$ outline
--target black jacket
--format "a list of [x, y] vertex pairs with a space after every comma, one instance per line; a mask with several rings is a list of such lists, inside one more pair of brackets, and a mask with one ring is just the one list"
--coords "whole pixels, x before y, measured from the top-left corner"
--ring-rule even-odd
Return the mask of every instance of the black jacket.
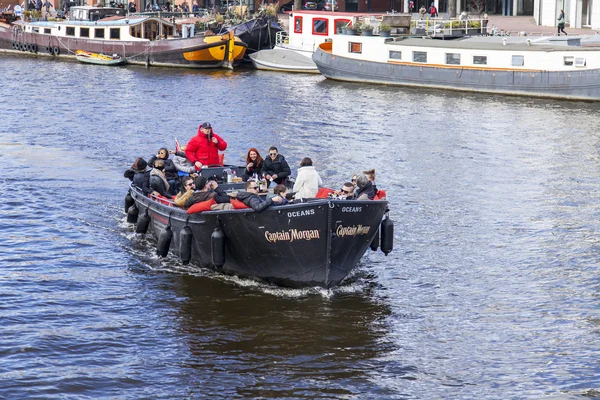
[[249, 170], [247, 166], [246, 168], [243, 175], [243, 181], [245, 182], [256, 173], [257, 174], [259, 179], [262, 177], [263, 170], [264, 160], [263, 161], [257, 165], [253, 162], [252, 161], [253, 165]]
[[364, 187], [362, 189], [358, 189], [356, 190], [354, 195], [354, 199], [358, 199], [363, 193], [368, 195], [369, 200], [373, 200], [376, 194], [376, 189], [372, 182], [368, 182], [368, 184]]
[[263, 173], [266, 175], [271, 175], [276, 174], [278, 178], [274, 180], [278, 184], [284, 184], [285, 180], [291, 173], [290, 167], [284, 157], [279, 153], [274, 162], [269, 156], [264, 160], [263, 169]]
[[222, 188], [218, 186], [216, 189], [207, 191], [198, 191], [194, 192], [190, 198], [186, 201], [185, 206], [187, 208], [191, 207], [193, 204], [208, 200], [212, 198], [218, 203], [230, 203], [230, 198]]
[[271, 199], [262, 200], [260, 196], [249, 192], [241, 192], [241, 191], [237, 193], [237, 199], [241, 201], [246, 205], [252, 208], [256, 212], [262, 212], [273, 204]]
[[150, 187], [150, 170], [143, 172], [135, 172], [135, 173], [132, 180], [133, 185], [139, 187], [142, 191], [145, 196], [149, 194], [153, 191]]

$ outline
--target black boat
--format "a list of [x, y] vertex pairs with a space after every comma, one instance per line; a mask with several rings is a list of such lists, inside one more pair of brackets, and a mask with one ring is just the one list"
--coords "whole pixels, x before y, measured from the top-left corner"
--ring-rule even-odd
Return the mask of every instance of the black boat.
[[[363, 201], [324, 199], [311, 199], [305, 202], [272, 207], [258, 214], [251, 209], [238, 209], [223, 211], [208, 211], [188, 215], [185, 210], [143, 195], [139, 188], [131, 186], [125, 202], [129, 222], [137, 222], [137, 233], [146, 233], [147, 229], [157, 240], [157, 253], [165, 257], [169, 250], [184, 262], [243, 277], [259, 278], [265, 281], [288, 287], [329, 287], [337, 285], [350, 273], [370, 246], [375, 250], [381, 233], [382, 249], [386, 254], [392, 250], [393, 226], [388, 216], [388, 202], [384, 200]], [[222, 168], [203, 172], [220, 178]]]
[[268, 15], [265, 15], [229, 28], [229, 30], [233, 31], [235, 36], [247, 45], [246, 54], [252, 53], [264, 49], [271, 49], [274, 47], [277, 33], [284, 30], [277, 22], [274, 18]]

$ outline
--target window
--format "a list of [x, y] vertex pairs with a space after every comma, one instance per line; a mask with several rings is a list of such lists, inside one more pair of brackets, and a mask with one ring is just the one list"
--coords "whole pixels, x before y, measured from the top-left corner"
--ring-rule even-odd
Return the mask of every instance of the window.
[[297, 33], [302, 33], [302, 17], [294, 17], [294, 32]]
[[573, 66], [574, 62], [574, 57], [572, 56], [567, 56], [565, 57], [564, 58], [564, 66]]
[[578, 67], [585, 67], [586, 65], [586, 59], [583, 57], [575, 57], [575, 66]]
[[513, 55], [512, 58], [511, 65], [514, 66], [523, 66], [524, 64], [524, 56], [520, 55]]
[[335, 33], [341, 33], [341, 29], [351, 23], [351, 21], [350, 20], [342, 19], [336, 19], [335, 21], [334, 19]]
[[362, 43], [350, 42], [349, 43], [349, 50], [347, 50], [351, 53], [356, 53], [361, 54], [362, 52]]
[[413, 62], [426, 63], [427, 61], [427, 52], [413, 51]]
[[71, 27], [67, 26], [66, 29], [66, 35], [69, 36], [75, 36], [75, 27]]
[[476, 65], [487, 65], [487, 56], [473, 56], [473, 64]]
[[141, 30], [141, 25], [134, 25], [136, 26], [131, 26], [130, 31], [130, 35], [133, 37], [140, 38], [142, 37]]
[[120, 38], [120, 28], [110, 28], [110, 39], [115, 39], [119, 40]]
[[104, 28], [96, 28], [95, 31], [94, 38], [99, 38], [103, 39], [104, 37]]
[[51, 34], [51, 29], [49, 28], [44, 28], [44, 34]]
[[84, 27], [80, 28], [80, 37], [88, 37], [89, 39], [89, 28], [82, 28]]
[[315, 18], [313, 20], [313, 32], [311, 33], [318, 35], [328, 35], [328, 32], [327, 19]]
[[455, 65], [460, 65], [460, 54], [456, 53], [446, 53], [446, 64]]
[[400, 51], [391, 51], [393, 50], [389, 51], [389, 59], [400, 60], [402, 59], [402, 55], [401, 57], [402, 52]]

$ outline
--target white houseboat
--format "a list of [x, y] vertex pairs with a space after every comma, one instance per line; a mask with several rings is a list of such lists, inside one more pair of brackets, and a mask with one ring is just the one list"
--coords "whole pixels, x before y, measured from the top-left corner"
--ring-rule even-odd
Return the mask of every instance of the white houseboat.
[[151, 66], [188, 67], [195, 68], [232, 68], [240, 62], [247, 46], [230, 32], [220, 35], [193, 34], [193, 25], [185, 26], [180, 32], [174, 23], [159, 17], [115, 15], [95, 20], [98, 16], [93, 7], [71, 7], [71, 14], [76, 18], [71, 20], [51, 21], [21, 22], [10, 24], [0, 23], [0, 51], [17, 53], [24, 52], [61, 57], [75, 58], [76, 50], [102, 54], [116, 54], [129, 63]]
[[477, 37], [452, 40], [438, 40], [414, 38], [393, 38], [341, 35], [336, 35], [333, 42], [321, 44], [313, 58], [323, 76], [336, 80], [423, 87], [557, 98], [563, 99], [600, 100], [600, 49], [598, 41], [592, 37], [511, 38], [493, 37]]
[[290, 72], [319, 73], [318, 68], [312, 60], [312, 55], [320, 44], [332, 39], [336, 33], [346, 26], [355, 24], [359, 19], [374, 18], [381, 14], [301, 10], [289, 12], [289, 33], [278, 31], [276, 43], [273, 49], [263, 49], [248, 56], [253, 64], [257, 69]]

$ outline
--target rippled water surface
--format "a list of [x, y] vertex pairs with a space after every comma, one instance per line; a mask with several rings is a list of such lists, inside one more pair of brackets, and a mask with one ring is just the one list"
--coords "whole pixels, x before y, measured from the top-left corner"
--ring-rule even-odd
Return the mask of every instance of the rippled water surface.
[[[203, 72], [184, 70], [95, 67], [66, 62], [2, 56], [0, 63], [1, 78], [0, 162], [0, 398], [154, 398], [340, 398], [344, 399], [523, 398], [587, 398], [600, 396], [600, 262], [600, 157], [599, 104], [593, 104], [336, 83], [318, 76], [269, 73], [248, 70]], [[249, 146], [265, 151], [274, 144], [295, 168], [303, 156], [312, 157], [327, 186], [339, 186], [355, 171], [376, 168], [378, 186], [387, 190], [395, 226], [395, 250], [388, 256], [370, 250], [343, 286], [328, 291], [283, 289], [182, 266], [175, 258], [157, 259], [153, 241], [135, 235], [122, 210], [128, 182], [121, 174], [138, 156], [150, 157], [161, 146], [173, 147], [175, 137], [186, 142], [205, 119], [229, 142], [225, 162], [240, 164]]]

